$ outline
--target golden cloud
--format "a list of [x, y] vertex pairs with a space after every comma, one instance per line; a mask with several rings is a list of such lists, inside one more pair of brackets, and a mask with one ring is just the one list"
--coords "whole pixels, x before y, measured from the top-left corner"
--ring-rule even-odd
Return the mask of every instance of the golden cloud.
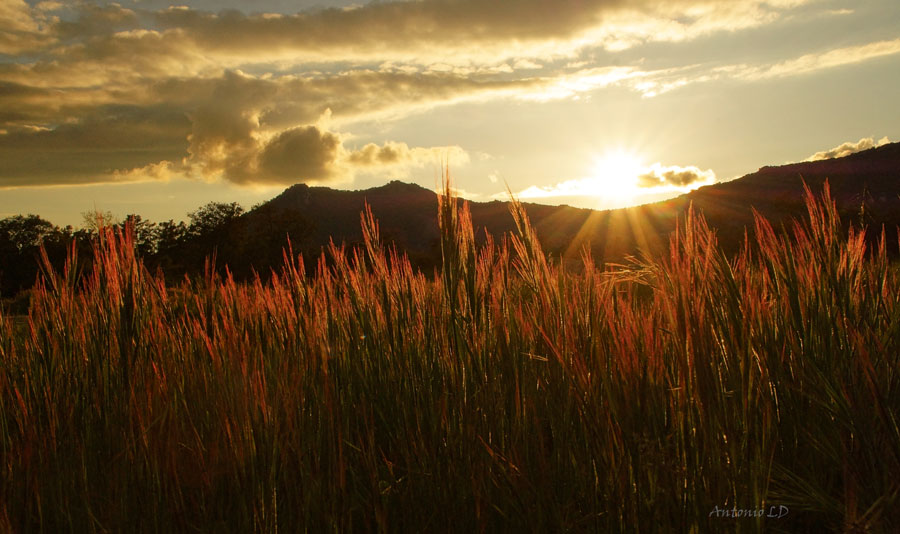
[[1, 0], [0, 5], [0, 54], [6, 54], [11, 55], [42, 48], [53, 42], [46, 25], [48, 21], [41, 11], [33, 9], [23, 0]]
[[900, 38], [810, 53], [776, 62], [753, 64], [705, 65], [694, 65], [649, 71], [633, 70], [624, 82], [647, 97], [653, 97], [688, 85], [721, 80], [735, 80], [753, 82], [772, 79], [798, 76], [860, 63], [883, 57], [900, 54]]
[[636, 185], [643, 189], [657, 189], [678, 190], [683, 192], [714, 183], [716, 174], [711, 170], [702, 170], [695, 166], [682, 167], [678, 166], [666, 166], [656, 163], [637, 176]]
[[186, 139], [190, 124], [184, 115], [177, 110], [162, 107], [106, 106], [93, 109], [91, 114], [77, 121], [64, 123], [53, 128], [19, 128], [0, 136], [0, 159], [4, 162], [0, 169], [0, 186], [21, 186], [84, 183], [114, 181], [116, 173], [125, 173], [133, 169], [165, 161], [180, 161], [187, 147]]
[[397, 61], [423, 65], [448, 64], [454, 68], [504, 64], [508, 60], [524, 66], [535, 65], [535, 59], [570, 55], [580, 50], [599, 47], [617, 51], [643, 42], [686, 40], [713, 33], [757, 26], [773, 21], [791, 9], [813, 0], [782, 1], [778, 0], [555, 0], [511, 0], [499, 3], [479, 0], [448, 0], [373, 2], [353, 9], [328, 9], [292, 14], [246, 14], [236, 11], [206, 12], [179, 6], [156, 12], [128, 10], [116, 4], [97, 6], [85, 3], [68, 9], [76, 14], [63, 21], [18, 0], [6, 0], [0, 18], [9, 20], [0, 36], [0, 46], [7, 41], [11, 53], [30, 52], [44, 54], [36, 61], [45, 70], [64, 72], [68, 64], [78, 63], [79, 70], [99, 74], [89, 63], [98, 63], [120, 76], [119, 66], [140, 68], [145, 77], [205, 72], [212, 68], [236, 68], [256, 63], [279, 63], [283, 66], [318, 63], [373, 61]]
[[[294, 183], [298, 175], [288, 173], [276, 155], [278, 144], [272, 145], [262, 160], [259, 155], [277, 136], [285, 143], [292, 135], [285, 133], [315, 123], [326, 110], [336, 123], [366, 116], [406, 113], [421, 107], [515, 89], [521, 82], [479, 82], [451, 75], [417, 75], [363, 71], [327, 77], [303, 78], [288, 76], [274, 79], [229, 72], [212, 79], [171, 79], [132, 89], [50, 89], [0, 81], [0, 103], [4, 104], [0, 117], [0, 153], [7, 163], [0, 172], [0, 186], [77, 183], [110, 180], [113, 172], [120, 176], [135, 176], [126, 171], [165, 161], [208, 179], [219, 176], [238, 183]], [[358, 159], [341, 164], [341, 168], [300, 173], [309, 181], [349, 175], [344, 167], [371, 167], [373, 163]], [[397, 152], [398, 163], [417, 164], [428, 149], [411, 148]], [[399, 145], [382, 146], [381, 163]]]
[[[434, 149], [389, 142], [348, 151], [342, 143], [352, 135], [332, 132], [316, 121], [329, 109], [335, 128], [342, 130], [362, 119], [390, 119], [461, 101], [514, 98], [536, 100], [569, 98], [610, 86], [625, 85], [650, 96], [689, 83], [689, 76], [718, 76], [674, 69], [648, 70], [635, 65], [559, 67], [581, 50], [616, 50], [651, 41], [678, 41], [765, 24], [809, 0], [586, 0], [485, 2], [480, 0], [447, 0], [374, 2], [352, 9], [326, 9], [294, 14], [249, 15], [234, 11], [210, 13], [183, 7], [153, 12], [114, 4], [44, 2], [33, 7], [21, 0], [0, 0], [0, 53], [18, 55], [18, 60], [0, 63], [0, 154], [7, 163], [0, 172], [0, 186], [46, 183], [80, 183], [134, 176], [158, 163], [168, 170], [241, 183], [286, 183], [290, 180], [335, 180], [369, 169], [403, 169], [434, 157]], [[890, 43], [857, 51], [856, 56], [893, 53]], [[805, 63], [825, 66], [841, 63], [840, 54]], [[292, 150], [310, 157], [302, 161], [292, 155]]]
[[155, 26], [165, 31], [178, 31], [177, 36], [209, 54], [248, 58], [260, 52], [305, 61], [331, 60], [336, 52], [345, 59], [354, 61], [374, 57], [406, 58], [426, 63], [439, 63], [458, 55], [448, 55], [447, 50], [464, 51], [463, 59], [507, 57], [544, 57], [553, 53], [569, 54], [581, 48], [599, 46], [615, 50], [650, 41], [680, 41], [720, 31], [732, 31], [761, 25], [779, 18], [786, 11], [813, 0], [583, 0], [510, 0], [503, 2], [485, 2], [481, 0], [431, 0], [415, 1], [374, 2], [351, 9], [329, 9], [293, 14], [264, 14], [248, 15], [235, 11], [212, 13], [183, 8], [172, 8], [152, 14]]
[[[458, 147], [410, 147], [405, 143], [389, 141], [382, 145], [370, 143], [357, 150], [348, 150], [343, 147], [343, 135], [325, 130], [315, 124], [285, 130], [263, 143], [241, 145], [240, 156], [226, 160], [224, 165], [219, 166], [227, 180], [237, 183], [271, 185], [287, 185], [300, 182], [316, 184], [331, 183], [349, 183], [359, 172], [386, 171], [390, 177], [402, 176], [410, 167], [421, 166], [429, 162], [438, 162], [441, 157], [453, 154], [455, 163], [469, 161], [466, 152]], [[194, 163], [201, 165], [207, 173], [213, 167], [205, 158], [210, 158], [209, 153], [193, 157]]]
[[751, 80], [756, 80], [799, 75], [862, 62], [881, 57], [900, 53], [900, 38], [892, 40], [886, 40], [854, 46], [840, 48], [808, 54], [771, 65], [761, 66], [747, 66], [734, 68], [733, 77]]
[[807, 161], [815, 161], [843, 157], [858, 152], [881, 146], [890, 143], [890, 139], [886, 136], [876, 141], [873, 137], [863, 138], [856, 142], [845, 142], [840, 145], [825, 151], [818, 152], [808, 158]]

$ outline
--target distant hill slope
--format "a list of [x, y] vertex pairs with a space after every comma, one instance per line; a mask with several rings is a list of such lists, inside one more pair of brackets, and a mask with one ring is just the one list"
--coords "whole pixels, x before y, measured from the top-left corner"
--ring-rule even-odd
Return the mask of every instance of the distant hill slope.
[[[900, 142], [835, 159], [762, 168], [756, 172], [732, 181], [708, 186], [667, 201], [630, 208], [603, 211], [525, 203], [525, 207], [545, 249], [558, 257], [575, 260], [586, 246], [597, 260], [616, 261], [642, 250], [663, 251], [669, 235], [691, 204], [706, 217], [710, 226], [716, 229], [723, 248], [733, 251], [739, 247], [745, 228], [753, 223], [752, 208], [756, 209], [776, 226], [790, 218], [804, 215], [803, 182], [818, 194], [827, 178], [842, 217], [857, 224], [861, 217], [868, 225], [880, 228], [883, 223], [894, 237], [900, 221]], [[383, 240], [407, 252], [414, 263], [426, 268], [435, 265], [439, 257], [436, 193], [419, 186], [395, 181], [383, 186], [361, 191], [344, 191], [298, 184], [291, 187], [260, 208], [308, 220], [310, 229], [302, 239], [302, 250], [313, 254], [330, 242], [354, 244], [361, 242], [360, 213], [368, 202], [380, 226]], [[469, 202], [477, 237], [486, 230], [496, 237], [514, 229], [507, 202]], [[247, 213], [242, 219], [256, 231], [274, 231], [253, 223], [259, 209]]]
[[[705, 215], [710, 225], [718, 230], [720, 241], [727, 249], [738, 245], [745, 227], [753, 222], [751, 206], [776, 225], [794, 217], [806, 216], [803, 201], [803, 182], [816, 194], [820, 193], [827, 179], [832, 196], [843, 219], [858, 226], [863, 223], [879, 233], [882, 225], [895, 237], [900, 220], [900, 143], [893, 143], [840, 158], [767, 167], [733, 181], [712, 185], [662, 203], [652, 205], [655, 210], [683, 212], [690, 203]], [[896, 247], [896, 236], [891, 244]]]

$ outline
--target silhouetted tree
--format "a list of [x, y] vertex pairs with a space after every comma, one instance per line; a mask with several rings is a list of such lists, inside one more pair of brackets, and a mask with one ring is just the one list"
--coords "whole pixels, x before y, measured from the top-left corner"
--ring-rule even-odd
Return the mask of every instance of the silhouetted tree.
[[156, 225], [154, 238], [156, 247], [157, 254], [169, 254], [182, 245], [189, 232], [185, 223], [180, 221], [177, 223], [170, 219]]
[[30, 214], [26, 216], [18, 215], [0, 220], [0, 246], [9, 246], [20, 252], [25, 249], [38, 247], [43, 238], [55, 230], [56, 226], [36, 215]]
[[170, 283], [183, 277], [187, 270], [182, 251], [188, 246], [186, 242], [188, 234], [188, 226], [182, 221], [176, 222], [170, 219], [156, 225], [154, 229], [154, 254], [147, 261], [148, 267], [161, 270]]
[[220, 272], [224, 270], [224, 266], [230, 263], [233, 259], [238, 257], [236, 240], [234, 235], [237, 221], [245, 210], [237, 203], [225, 203], [211, 202], [188, 214], [190, 220], [184, 242], [187, 246], [181, 248], [181, 256], [188, 272], [198, 273], [202, 272], [206, 257], [214, 257]]
[[55, 268], [61, 268], [64, 262], [67, 250], [74, 236], [71, 226], [62, 229], [36, 215], [17, 215], [0, 220], [0, 294], [5, 297], [10, 297], [23, 290], [29, 288], [33, 285], [40, 270], [39, 252], [42, 245], [46, 248], [48, 256]]
[[118, 222], [118, 218], [110, 211], [103, 211], [97, 209], [90, 211], [82, 212], [82, 228], [95, 235], [100, 228], [106, 228], [115, 226]]
[[129, 213], [119, 227], [125, 230], [131, 231], [134, 238], [135, 249], [140, 256], [147, 257], [156, 252], [157, 242], [156, 223], [144, 219], [139, 215]]
[[188, 233], [193, 237], [204, 238], [208, 238], [212, 236], [217, 236], [228, 230], [229, 225], [237, 219], [245, 210], [236, 202], [226, 203], [211, 202], [193, 212], [189, 213], [190, 222]]

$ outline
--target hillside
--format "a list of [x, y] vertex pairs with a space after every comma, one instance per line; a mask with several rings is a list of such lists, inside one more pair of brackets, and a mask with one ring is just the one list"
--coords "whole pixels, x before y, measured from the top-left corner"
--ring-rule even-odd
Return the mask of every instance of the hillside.
[[[804, 216], [803, 181], [817, 194], [828, 180], [843, 223], [868, 224], [870, 240], [877, 238], [883, 225], [887, 232], [889, 253], [898, 254], [897, 228], [900, 223], [900, 142], [837, 159], [767, 167], [732, 181], [712, 185], [667, 201], [624, 209], [603, 211], [528, 203], [523, 204], [546, 252], [577, 268], [583, 250], [589, 250], [596, 262], [620, 262], [628, 256], [655, 255], [666, 250], [670, 235], [691, 206], [704, 215], [727, 254], [739, 250], [747, 228], [752, 227], [754, 209], [779, 229], [792, 218]], [[368, 203], [379, 223], [383, 242], [407, 254], [414, 266], [429, 274], [441, 262], [436, 193], [420, 186], [395, 181], [374, 189], [347, 191], [296, 184], [274, 198], [244, 214], [237, 204], [210, 203], [193, 213], [190, 225], [168, 221], [157, 224], [131, 215], [139, 254], [151, 271], [162, 271], [170, 283], [206, 273], [206, 259], [211, 258], [220, 275], [228, 271], [236, 280], [249, 280], [258, 274], [265, 278], [283, 264], [282, 250], [289, 235], [294, 253], [302, 253], [310, 272], [330, 241], [352, 247], [361, 243], [360, 214]], [[53, 265], [60, 269], [73, 245], [84, 261], [91, 261], [91, 232], [59, 228], [36, 215], [0, 219], [0, 298], [9, 299], [30, 288], [41, 271], [41, 246]], [[507, 201], [469, 202], [477, 240], [483, 240], [486, 232], [498, 238], [515, 229]]]
[[[575, 260], [586, 246], [598, 260], [616, 261], [641, 251], [660, 251], [668, 241], [668, 235], [691, 205], [705, 216], [726, 250], [736, 250], [748, 225], [753, 226], [753, 208], [777, 226], [804, 213], [803, 182], [818, 194], [827, 179], [843, 219], [880, 229], [882, 223], [893, 237], [900, 220], [900, 142], [836, 159], [767, 167], [732, 181], [708, 186], [670, 200], [631, 208], [602, 211], [528, 203], [524, 205], [545, 249], [558, 257]], [[298, 184], [289, 188], [260, 208], [307, 220], [311, 229], [300, 241], [306, 254], [313, 254], [328, 244], [330, 239], [352, 245], [361, 241], [360, 214], [367, 202], [380, 224], [383, 240], [407, 252], [419, 267], [431, 267], [439, 256], [436, 195], [431, 191], [416, 185], [394, 181], [380, 187], [358, 191], [344, 191]], [[507, 201], [469, 202], [477, 237], [483, 236], [485, 230], [497, 237], [514, 229]], [[244, 215], [244, 223], [253, 226], [258, 209]]]
[[668, 201], [652, 205], [652, 209], [658, 212], [674, 211], [680, 213], [691, 203], [705, 215], [711, 226], [717, 229], [722, 243], [728, 247], [743, 234], [744, 227], [753, 222], [751, 206], [775, 225], [804, 213], [802, 198], [804, 181], [814, 193], [820, 192], [827, 181], [836, 204], [845, 222], [862, 223], [879, 232], [882, 224], [890, 234], [896, 236], [897, 227], [900, 223], [900, 143], [894, 143], [847, 156], [842, 158], [777, 166], [768, 166], [734, 181], [712, 185]]

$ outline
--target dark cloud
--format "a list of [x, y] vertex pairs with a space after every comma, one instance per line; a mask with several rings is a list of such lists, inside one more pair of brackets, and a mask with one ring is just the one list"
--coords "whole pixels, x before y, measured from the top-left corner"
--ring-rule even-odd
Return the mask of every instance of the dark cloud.
[[[688, 35], [739, 28], [772, 20], [772, 14], [812, 0], [507, 0], [500, 2], [473, 0], [378, 1], [359, 6], [310, 10], [292, 14], [252, 13], [226, 9], [217, 13], [180, 6], [157, 11], [127, 9], [115, 3], [100, 5], [85, 2], [51, 9], [65, 15], [55, 19], [20, 0], [5, 0], [0, 6], [0, 18], [9, 20], [0, 36], [0, 43], [29, 37], [62, 41], [84, 39], [139, 27], [162, 35], [179, 49], [195, 47], [205, 54], [253, 55], [307, 52], [314, 55], [341, 53], [348, 57], [405, 53], [420, 58], [438, 48], [479, 50], [498, 46], [512, 50], [528, 43], [560, 43], [593, 32], [594, 45], [621, 47], [625, 42], [647, 40], [682, 40]], [[26, 50], [28, 45], [18, 45], [15, 50]], [[595, 31], [604, 24], [605, 31]]]
[[512, 94], [548, 83], [540, 78], [513, 80], [476, 79], [450, 73], [412, 74], [358, 70], [331, 75], [256, 77], [230, 70], [207, 77], [170, 77], [159, 80], [119, 80], [116, 84], [106, 83], [107, 72], [95, 79], [87, 73], [78, 74], [86, 87], [73, 86], [60, 79], [57, 87], [44, 87], [48, 77], [64, 73], [55, 71], [48, 74], [39, 68], [23, 73], [21, 68], [8, 67], [5, 78], [27, 79], [34, 83], [26, 84], [21, 81], [3, 81], [4, 66], [0, 65], [0, 101], [5, 109], [21, 112], [25, 106], [35, 117], [35, 123], [46, 125], [78, 117], [78, 113], [89, 113], [91, 108], [111, 104], [152, 105], [162, 103], [183, 109], [202, 122], [244, 122], [253, 114], [260, 128], [279, 130], [314, 121], [329, 108], [335, 116], [344, 119], [390, 112], [394, 115], [460, 99], [489, 97], [494, 94]]
[[114, 106], [95, 109], [92, 115], [76, 122], [62, 124], [50, 129], [22, 129], [0, 135], [0, 186], [65, 184], [99, 182], [113, 179], [112, 175], [163, 161], [180, 161], [185, 154], [190, 123], [182, 112], [162, 107], [146, 108]]
[[0, 81], [0, 128], [7, 130], [40, 122], [43, 118], [50, 118], [49, 114], [35, 114], [35, 102], [45, 101], [52, 91], [33, 87], [17, 83]]
[[806, 160], [809, 161], [814, 161], [842, 157], [861, 151], [881, 146], [891, 142], [886, 136], [876, 141], [873, 137], [863, 138], [856, 142], [846, 142], [829, 150], [818, 152]]
[[341, 141], [337, 135], [319, 130], [315, 125], [291, 129], [283, 132], [266, 144], [259, 155], [258, 175], [254, 181], [288, 184], [304, 182], [328, 180], [334, 176], [336, 162]]
[[395, 170], [407, 165], [419, 165], [435, 159], [438, 154], [455, 154], [459, 161], [467, 161], [467, 155], [457, 147], [411, 148], [405, 143], [389, 141], [380, 146], [373, 143], [368, 144], [357, 150], [348, 150], [343, 147], [341, 135], [324, 129], [316, 125], [307, 125], [282, 131], [266, 142], [257, 144], [245, 152], [242, 157], [229, 160], [230, 165], [224, 167], [223, 178], [236, 183], [272, 184], [286, 185], [299, 182], [314, 183], [347, 182], [358, 172], [379, 168], [383, 170]]
[[85, 3], [79, 3], [74, 8], [77, 14], [74, 20], [58, 20], [53, 24], [53, 29], [59, 39], [82, 39], [90, 36], [111, 34], [120, 31], [138, 28], [140, 24], [136, 13], [117, 4], [96, 5]]
[[271, 83], [230, 72], [225, 74], [218, 82], [208, 86], [207, 91], [193, 96], [203, 98], [198, 101], [189, 101], [184, 103], [189, 108], [188, 115], [191, 121], [191, 131], [188, 137], [191, 160], [205, 174], [212, 175], [224, 170], [226, 176], [236, 181], [246, 181], [259, 147], [258, 134], [260, 109], [277, 93], [277, 88]]
[[[481, 84], [448, 76], [413, 76], [366, 71], [316, 79], [259, 79], [231, 71], [216, 80], [170, 80], [153, 89], [152, 94], [166, 102], [180, 102], [186, 108], [192, 124], [189, 140], [189, 163], [203, 175], [222, 174], [226, 179], [239, 183], [293, 183], [299, 180], [327, 180], [340, 175], [328, 161], [335, 161], [340, 147], [340, 137], [310, 125], [324, 116], [345, 117], [432, 102], [445, 98], [494, 89], [498, 84]], [[409, 157], [410, 149], [402, 150], [400, 144], [386, 144], [374, 157], [384, 163], [392, 157]], [[360, 156], [349, 165], [365, 165], [366, 156]], [[304, 160], [289, 156], [290, 150], [303, 155]], [[272, 136], [265, 146], [260, 140]]]
[[[83, 120], [98, 120], [117, 105], [121, 108], [130, 107], [136, 109], [144, 107], [141, 102], [127, 98], [116, 98], [115, 92], [104, 88], [74, 89], [65, 89], [30, 86], [14, 82], [0, 82], [0, 130], [13, 131], [21, 130], [30, 131], [55, 128], [60, 125], [77, 123]], [[148, 109], [147, 113], [156, 112]]]
[[212, 13], [174, 7], [155, 14], [156, 22], [160, 27], [185, 30], [194, 41], [204, 48], [229, 52], [296, 50], [324, 51], [336, 49], [377, 50], [384, 51], [386, 47], [415, 47], [425, 43], [451, 45], [508, 40], [529, 40], [565, 38], [597, 24], [604, 12], [624, 5], [623, 0], [510, 0], [503, 2], [486, 2], [482, 0], [434, 0], [416, 1], [373, 2], [354, 9], [325, 9], [317, 12], [288, 15], [248, 15], [234, 10]]
[[[329, 113], [336, 123], [396, 117], [465, 100], [520, 97], [539, 93], [554, 99], [619, 82], [635, 74], [626, 66], [619, 77], [603, 74], [602, 67], [572, 78], [566, 72], [537, 69], [524, 77], [509, 65], [532, 68], [523, 49], [540, 50], [540, 57], [561, 57], [580, 47], [600, 47], [635, 39], [682, 39], [694, 29], [732, 28], [760, 18], [754, 9], [778, 10], [799, 0], [671, 0], [559, 0], [512, 0], [504, 2], [445, 0], [372, 2], [360, 7], [277, 15], [245, 14], [234, 10], [214, 13], [188, 8], [171, 8], [159, 11], [88, 2], [29, 4], [21, 0], [0, 0], [0, 54], [19, 55], [0, 64], [0, 183], [87, 183], [115, 173], [166, 163], [207, 179], [223, 178], [239, 183], [337, 179], [358, 169], [412, 164], [433, 156], [429, 149], [388, 142], [347, 151], [321, 118]], [[678, 29], [675, 33], [655, 33], [659, 19]], [[688, 179], [674, 175], [659, 179], [673, 183]]]
[[545, 54], [551, 49], [568, 53], [584, 47], [619, 50], [645, 42], [685, 40], [719, 31], [731, 31], [772, 22], [783, 12], [816, 0], [506, 0], [501, 2], [478, 0], [375, 1], [355, 8], [334, 8], [290, 14], [246, 14], [232, 9], [215, 13], [176, 6], [154, 14], [154, 26], [167, 30], [179, 30], [186, 41], [211, 54], [242, 55], [260, 52], [273, 56], [294, 54], [295, 61], [335, 60], [333, 54], [339, 53], [345, 61], [366, 57], [406, 56], [422, 63], [447, 62], [447, 50], [465, 51], [465, 57], [496, 61], [498, 54], [519, 58], [530, 46], [539, 45]]
[[643, 188], [652, 188], [668, 186], [679, 188], [692, 188], [698, 185], [703, 185], [711, 183], [715, 180], [715, 174], [710, 170], [705, 171], [693, 166], [684, 167], [674, 166], [663, 166], [656, 164], [649, 168], [643, 173], [637, 176], [636, 186]]
[[21, 84], [9, 82], [4, 82], [0, 81], [0, 101], [5, 101], [18, 98], [26, 98], [38, 95], [45, 95], [48, 91], [28, 86]]
[[[451, 74], [412, 75], [368, 70], [309, 78], [285, 77], [264, 79], [229, 70], [214, 78], [172, 78], [145, 85], [122, 85], [117, 88], [47, 88], [0, 81], [0, 150], [8, 159], [0, 175], [1, 184], [82, 183], [106, 180], [101, 175], [167, 161], [190, 170], [194, 175], [210, 178], [220, 176], [237, 183], [265, 182], [294, 183], [297, 169], [310, 180], [325, 180], [343, 175], [315, 158], [306, 168], [282, 154], [286, 148], [303, 141], [301, 134], [312, 135], [308, 128], [322, 117], [349, 118], [382, 113], [400, 113], [446, 101], [526, 87], [528, 82], [475, 81]], [[407, 163], [424, 156], [401, 143], [387, 143], [382, 147], [364, 147], [361, 153], [349, 152], [348, 168]], [[320, 152], [307, 147], [306, 153], [321, 153], [332, 159], [338, 158], [328, 146], [341, 147], [337, 135], [321, 131]], [[66, 169], [73, 171], [66, 179]]]
[[446, 102], [469, 98], [489, 97], [493, 93], [512, 93], [545, 83], [539, 79], [511, 80], [476, 79], [450, 73], [411, 74], [365, 70], [358, 70], [335, 75], [306, 78], [287, 78], [269, 81], [277, 90], [277, 94], [261, 111], [260, 122], [264, 127], [281, 128], [301, 122], [315, 121], [326, 109], [330, 109], [336, 118], [373, 115], [383, 112], [401, 113]]

